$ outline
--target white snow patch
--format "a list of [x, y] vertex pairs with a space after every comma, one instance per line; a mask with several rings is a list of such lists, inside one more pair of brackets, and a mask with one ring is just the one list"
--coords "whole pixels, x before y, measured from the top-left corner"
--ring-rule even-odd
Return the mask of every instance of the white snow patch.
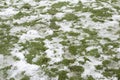
[[100, 78], [104, 76], [100, 73], [95, 71], [96, 70], [95, 65], [97, 65], [101, 64], [101, 61], [99, 61], [92, 57], [89, 57], [89, 60], [91, 61], [86, 61], [85, 65], [83, 65], [85, 70], [82, 75], [84, 77], [88, 76], [86, 75], [91, 75], [95, 78]]
[[10, 7], [10, 8], [5, 9], [0, 12], [0, 16], [11, 16], [19, 12], [17, 11], [15, 11], [14, 8]]
[[20, 38], [20, 41], [18, 42], [24, 42], [35, 39], [36, 38], [40, 38], [41, 37], [37, 31], [35, 30], [31, 30], [27, 31], [27, 34], [23, 34]]
[[120, 52], [120, 48], [117, 48], [117, 51]]
[[96, 49], [98, 47], [94, 46], [89, 46], [91, 47], [87, 47], [86, 50], [89, 51], [93, 49]]
[[32, 5], [33, 6], [37, 5], [35, 4], [37, 3], [33, 1], [35, 0], [23, 0], [23, 3], [28, 3]]
[[28, 17], [24, 17], [20, 19], [14, 20], [14, 24], [15, 23], [21, 24], [25, 22], [29, 22], [34, 20], [38, 18], [38, 16], [26, 16]]
[[45, 32], [45, 33], [49, 35], [52, 35], [53, 34], [53, 30], [46, 29], [48, 30]]
[[35, 74], [39, 68], [39, 66], [31, 64], [29, 64], [25, 61], [21, 60], [21, 61], [14, 62], [10, 71], [9, 70], [9, 75], [10, 77], [14, 77], [20, 73], [24, 71], [25, 71], [25, 73], [31, 76], [35, 75]]
[[10, 30], [10, 34], [12, 35], [16, 35], [16, 33], [20, 33], [21, 31], [25, 32], [30, 29], [24, 27], [20, 26], [21, 27], [14, 27], [11, 29]]
[[57, 38], [53, 38], [53, 40], [52, 41], [46, 40], [44, 42], [46, 47], [50, 49], [48, 49], [44, 52], [47, 54], [47, 57], [51, 58], [50, 64], [53, 64], [54, 62], [58, 62], [62, 60], [63, 59], [62, 56], [63, 52], [64, 54], [63, 47], [60, 43], [59, 45], [59, 43], [61, 40]]
[[72, 26], [72, 22], [69, 22], [65, 21], [63, 22], [56, 22], [56, 24], [60, 26], [60, 30], [64, 31], [65, 32], [73, 30], [70, 28]]
[[46, 6], [50, 5], [50, 2], [48, 0], [46, 1], [47, 0], [43, 0], [39, 2], [39, 5], [42, 6]]
[[120, 21], [120, 15], [112, 15], [112, 19], [116, 21]]
[[59, 19], [62, 19], [64, 17], [65, 13], [56, 13], [55, 16], [56, 17]]
[[15, 56], [20, 59], [23, 60], [25, 59], [24, 53], [23, 52], [19, 52], [19, 47], [15, 46], [17, 47], [15, 48], [11, 51], [12, 56]]
[[82, 3], [91, 2], [95, 2], [97, 0], [81, 0]]
[[117, 40], [119, 37], [119, 35], [113, 35], [115, 34], [111, 32], [111, 33], [105, 30], [100, 30], [98, 35], [101, 37], [106, 38], [108, 38], [112, 40]]
[[46, 20], [50, 20], [52, 17], [52, 16], [48, 14], [44, 15], [40, 14], [39, 17]]
[[0, 55], [0, 62], [1, 60], [0, 65], [0, 69], [5, 68], [3, 67], [10, 66], [14, 61], [14, 59], [10, 56], [5, 56], [1, 54]]

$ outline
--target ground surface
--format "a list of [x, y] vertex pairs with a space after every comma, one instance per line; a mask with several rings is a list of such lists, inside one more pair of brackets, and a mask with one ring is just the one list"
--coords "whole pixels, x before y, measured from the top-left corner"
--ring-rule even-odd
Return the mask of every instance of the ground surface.
[[120, 80], [120, 4], [120, 0], [0, 0], [0, 80]]

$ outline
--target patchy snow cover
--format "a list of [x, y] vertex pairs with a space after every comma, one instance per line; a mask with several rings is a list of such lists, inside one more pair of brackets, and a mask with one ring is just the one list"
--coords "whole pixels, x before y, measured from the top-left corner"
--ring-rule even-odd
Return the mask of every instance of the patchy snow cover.
[[16, 0], [7, 0], [5, 1], [0, 1], [0, 30], [0, 62], [1, 60], [0, 67], [0, 80], [40, 80], [119, 80], [120, 78], [120, 49], [120, 14], [119, 5], [120, 1], [118, 0], [60, 0], [20, 0], [22, 1]]
[[[63, 47], [60, 43], [59, 45], [59, 43], [61, 40], [57, 38], [53, 38], [53, 40], [51, 41], [47, 40], [43, 41], [45, 42], [45, 46], [48, 48], [50, 48], [45, 51], [47, 55], [47, 57], [51, 58], [50, 64], [54, 64], [53, 63], [61, 61], [63, 59], [62, 56], [63, 52], [64, 54]], [[55, 52], [56, 52], [56, 53], [55, 54]]]

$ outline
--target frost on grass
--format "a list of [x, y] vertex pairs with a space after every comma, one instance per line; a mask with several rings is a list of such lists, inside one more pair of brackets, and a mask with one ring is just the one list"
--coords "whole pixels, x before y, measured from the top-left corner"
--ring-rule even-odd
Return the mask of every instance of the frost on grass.
[[0, 67], [0, 80], [119, 80], [120, 78], [120, 5], [119, 7], [120, 1], [118, 0], [56, 0], [58, 1], [50, 0], [7, 0], [5, 1], [0, 1], [0, 62], [1, 60]]

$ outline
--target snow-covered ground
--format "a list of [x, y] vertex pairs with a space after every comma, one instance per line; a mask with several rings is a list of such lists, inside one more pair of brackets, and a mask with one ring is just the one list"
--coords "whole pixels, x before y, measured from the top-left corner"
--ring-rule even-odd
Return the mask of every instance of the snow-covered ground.
[[0, 3], [0, 62], [1, 60], [0, 67], [0, 80], [120, 80], [120, 4], [120, 0], [1, 0]]

